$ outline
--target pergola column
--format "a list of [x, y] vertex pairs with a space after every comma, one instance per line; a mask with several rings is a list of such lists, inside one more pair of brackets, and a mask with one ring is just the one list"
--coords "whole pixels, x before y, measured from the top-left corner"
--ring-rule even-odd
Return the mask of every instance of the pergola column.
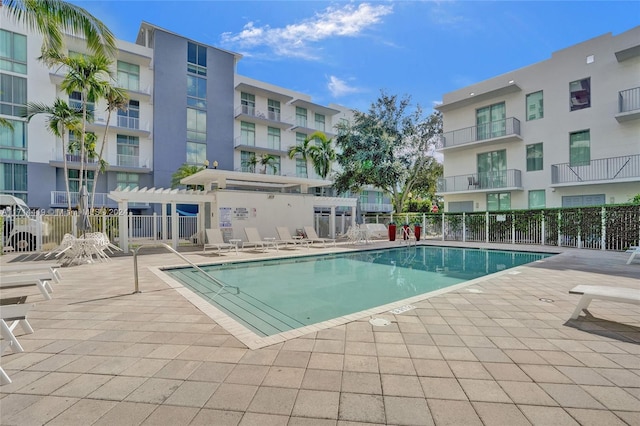
[[331, 209], [329, 227], [330, 225], [330, 238], [335, 238], [336, 213], [336, 206], [334, 205], [329, 209]]
[[177, 202], [171, 202], [171, 211], [172, 245], [173, 249], [176, 250], [178, 249], [179, 237], [179, 220], [177, 210]]
[[119, 245], [125, 254], [129, 252], [129, 246], [128, 237], [129, 233], [128, 224], [129, 222], [127, 213], [128, 213], [128, 200], [122, 200], [118, 202], [119, 216]]

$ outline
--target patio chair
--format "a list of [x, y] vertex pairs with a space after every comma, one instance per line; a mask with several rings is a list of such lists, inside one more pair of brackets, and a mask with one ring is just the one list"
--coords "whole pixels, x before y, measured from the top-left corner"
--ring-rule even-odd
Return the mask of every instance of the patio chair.
[[[14, 331], [19, 324], [25, 333], [29, 334], [33, 333], [33, 329], [27, 319], [27, 314], [29, 310], [35, 306], [35, 304], [24, 304], [25, 297], [21, 297], [19, 303], [3, 304], [0, 311], [0, 334], [3, 339], [0, 343], [0, 355], [2, 355], [6, 349], [10, 348], [14, 352], [24, 352], [24, 350], [15, 336]], [[0, 384], [10, 384], [12, 381], [0, 365]]]
[[308, 249], [309, 241], [299, 237], [298, 238], [294, 238], [287, 227], [275, 227], [278, 234], [279, 240], [277, 240], [277, 244], [278, 243], [290, 244], [294, 246], [294, 248], [299, 245], [306, 244]]
[[46, 300], [51, 300], [51, 293], [53, 289], [50, 283], [52, 280], [50, 272], [42, 272], [40, 273], [31, 273], [33, 274], [20, 273], [12, 275], [2, 275], [0, 282], [0, 289], [8, 289], [24, 287], [36, 286], [40, 291]]
[[275, 238], [262, 239], [257, 229], [253, 227], [245, 227], [244, 231], [248, 241], [243, 241], [242, 248], [249, 247], [260, 248], [264, 251], [270, 247], [272, 247], [278, 250], [278, 246]]
[[59, 245], [44, 255], [44, 258], [48, 258], [52, 255], [57, 258], [64, 253], [72, 248], [75, 238], [72, 234], [66, 233], [63, 238]]
[[224, 242], [224, 239], [221, 230], [218, 228], [206, 228], [205, 231], [207, 242], [204, 244], [203, 251], [204, 253], [207, 249], [216, 248], [219, 256], [221, 254], [221, 250], [226, 248], [227, 252], [236, 247], [234, 244]]
[[581, 296], [575, 309], [571, 316], [571, 319], [577, 319], [581, 312], [588, 307], [592, 300], [597, 299], [625, 303], [630, 303], [636, 305], [640, 305], [640, 289], [621, 287], [595, 286], [587, 285], [578, 285], [569, 291], [570, 294], [577, 294]]
[[631, 264], [636, 255], [640, 255], [640, 246], [636, 247], [635, 246], [626, 251], [626, 253], [631, 253], [630, 257], [629, 258], [626, 263], [627, 264]]
[[59, 270], [62, 266], [60, 263], [49, 263], [39, 262], [32, 264], [26, 264], [4, 265], [0, 268], [0, 276], [23, 273], [32, 273], [49, 272], [53, 281], [59, 284], [61, 277]]
[[326, 247], [327, 242], [331, 242], [335, 246], [336, 242], [335, 239], [326, 238], [322, 238], [318, 236], [313, 226], [304, 226], [305, 233], [309, 242], [312, 244], [315, 243], [323, 243], [323, 246]]

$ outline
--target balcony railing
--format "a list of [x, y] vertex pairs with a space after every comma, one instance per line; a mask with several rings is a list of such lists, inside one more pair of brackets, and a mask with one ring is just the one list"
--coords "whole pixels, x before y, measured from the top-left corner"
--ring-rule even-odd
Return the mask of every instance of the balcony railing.
[[552, 180], [552, 184], [580, 183], [583, 182], [629, 179], [633, 180], [640, 179], [640, 154], [623, 156], [592, 160], [585, 164], [577, 165], [572, 165], [569, 163], [556, 164], [551, 166]]
[[265, 112], [257, 109], [253, 106], [246, 105], [242, 105], [236, 109], [235, 113], [236, 117], [242, 114], [266, 120], [277, 122], [283, 122], [283, 118], [281, 112], [273, 111], [267, 111]]
[[[66, 161], [74, 163], [80, 163], [82, 158], [80, 154], [66, 153]], [[54, 155], [55, 161], [64, 162], [64, 156], [61, 151], [56, 150]], [[86, 153], [85, 156], [86, 159], [85, 164], [93, 164], [97, 163], [98, 158], [86, 158]]]
[[462, 192], [469, 192], [480, 191], [487, 192], [493, 190], [509, 188], [522, 188], [521, 171], [516, 169], [510, 169], [502, 171], [477, 173], [461, 175], [442, 178], [438, 179], [438, 187], [437, 192], [441, 193]]
[[443, 133], [443, 148], [447, 148], [498, 138], [509, 136], [520, 136], [520, 121], [513, 117], [502, 119], [481, 125], [456, 130], [449, 132]]
[[360, 207], [363, 212], [392, 212], [393, 208], [392, 204], [384, 203], [362, 203], [361, 202]]
[[[67, 206], [67, 191], [51, 191], [51, 206]], [[96, 193], [95, 195], [94, 206], [114, 206], [118, 204], [107, 197], [107, 193]], [[70, 192], [71, 206], [76, 207], [79, 203], [79, 192]], [[91, 193], [89, 193], [89, 201], [91, 201]]]
[[141, 167], [145, 167], [137, 155], [131, 155], [117, 154], [117, 165], [121, 167], [133, 167], [137, 168]]
[[132, 117], [122, 116], [119, 115], [117, 118], [117, 126], [123, 128], [127, 128], [136, 130], [140, 129], [140, 119], [136, 117]]

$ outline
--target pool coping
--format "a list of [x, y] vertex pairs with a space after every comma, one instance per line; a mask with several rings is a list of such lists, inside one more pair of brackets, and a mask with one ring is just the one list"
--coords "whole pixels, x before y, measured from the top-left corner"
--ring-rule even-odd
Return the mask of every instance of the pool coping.
[[[264, 337], [260, 336], [250, 329], [210, 303], [164, 271], [168, 269], [189, 268], [190, 264], [182, 264], [159, 267], [147, 267], [150, 271], [181, 295], [201, 311], [250, 349], [259, 349], [312, 333], [384, 313], [391, 315], [400, 315], [390, 311], [440, 295], [462, 289], [502, 275], [512, 275], [522, 273], [518, 269], [533, 263], [546, 261], [542, 259], [500, 271], [457, 284], [390, 303], [310, 325]], [[266, 258], [246, 260], [221, 259], [215, 262], [198, 263], [198, 267], [213, 265], [248, 263], [297, 257], [332, 255], [337, 253], [358, 251], [360, 252], [384, 249], [389, 247], [374, 247], [367, 249], [353, 249], [320, 254], [289, 253], [285, 255], [279, 254]], [[522, 252], [546, 254], [553, 256], [561, 253], [545, 252], [540, 252], [533, 250], [513, 250], [487, 249], [479, 247], [463, 247], [441, 246], [432, 244], [424, 246], [514, 252]]]

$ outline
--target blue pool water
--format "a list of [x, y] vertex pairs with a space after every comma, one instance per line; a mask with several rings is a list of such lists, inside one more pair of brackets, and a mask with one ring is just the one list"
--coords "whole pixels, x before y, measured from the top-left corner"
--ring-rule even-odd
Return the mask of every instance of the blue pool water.
[[232, 289], [220, 291], [220, 287], [192, 268], [178, 268], [166, 270], [173, 278], [259, 335], [266, 336], [362, 311], [447, 287], [503, 270], [542, 259], [551, 255], [539, 253], [436, 247], [432, 246], [408, 247], [259, 261], [241, 262], [203, 267], [207, 272], [227, 285], [239, 287], [238, 295]]

